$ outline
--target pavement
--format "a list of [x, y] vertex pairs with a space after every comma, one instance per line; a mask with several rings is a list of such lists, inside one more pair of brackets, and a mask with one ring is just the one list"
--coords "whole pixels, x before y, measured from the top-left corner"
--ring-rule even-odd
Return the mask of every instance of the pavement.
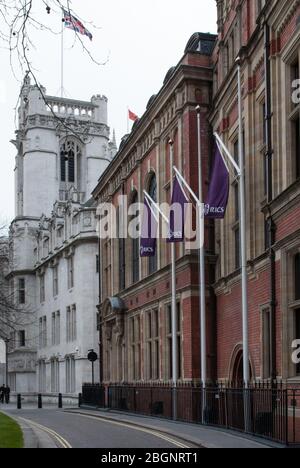
[[97, 410], [93, 408], [82, 408], [66, 407], [62, 410], [52, 405], [48, 405], [41, 409], [37, 409], [35, 405], [26, 404], [21, 410], [17, 410], [15, 405], [0, 406], [0, 410], [17, 420], [23, 430], [26, 448], [141, 448], [248, 448], [283, 448], [280, 445], [262, 441], [261, 439], [245, 437], [235, 432], [229, 432], [199, 425], [176, 422], [161, 419], [105, 410]]
[[254, 449], [283, 448], [278, 444], [262, 440], [258, 438], [247, 436], [231, 431], [226, 431], [194, 424], [175, 422], [162, 419], [142, 416], [108, 410], [97, 410], [86, 407], [72, 410], [65, 410], [73, 413], [91, 415], [98, 417], [102, 420], [120, 421], [130, 425], [138, 426], [147, 428], [151, 430], [155, 430], [170, 436], [176, 437], [185, 442], [199, 448], [217, 448], [221, 449], [236, 448]]

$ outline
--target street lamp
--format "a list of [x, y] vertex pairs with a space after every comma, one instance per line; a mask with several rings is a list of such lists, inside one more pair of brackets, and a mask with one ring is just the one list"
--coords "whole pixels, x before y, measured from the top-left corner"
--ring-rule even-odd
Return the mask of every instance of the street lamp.
[[6, 338], [4, 341], [5, 345], [5, 360], [6, 362], [5, 367], [6, 383], [6, 387], [10, 386], [9, 385], [8, 380], [8, 345], [10, 340]]

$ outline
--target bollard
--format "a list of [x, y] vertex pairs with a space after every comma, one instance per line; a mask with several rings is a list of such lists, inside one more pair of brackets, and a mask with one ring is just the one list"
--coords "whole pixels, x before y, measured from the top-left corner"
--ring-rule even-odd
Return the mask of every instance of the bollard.
[[20, 409], [18, 410], [22, 409], [22, 401], [21, 396], [19, 393], [17, 396], [17, 409]]
[[58, 396], [58, 408], [61, 409], [63, 408], [63, 402], [62, 395], [61, 392]]
[[38, 409], [42, 409], [42, 396], [40, 393], [38, 396]]
[[79, 409], [81, 407], [82, 403], [82, 395], [83, 394], [79, 393], [78, 398], [78, 403]]

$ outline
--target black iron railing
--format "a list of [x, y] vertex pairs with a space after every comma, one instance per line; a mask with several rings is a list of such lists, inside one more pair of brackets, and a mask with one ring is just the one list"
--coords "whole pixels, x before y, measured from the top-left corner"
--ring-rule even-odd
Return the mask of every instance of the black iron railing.
[[[300, 446], [300, 388], [291, 388], [287, 385], [264, 384], [259, 383], [247, 388], [221, 385], [208, 387], [204, 391], [200, 386], [189, 384], [179, 384], [175, 388], [169, 384], [116, 384], [104, 386], [87, 384], [83, 386], [82, 404], [108, 408], [112, 410], [122, 411], [192, 423], [201, 424], [239, 431], [260, 437], [289, 446]], [[177, 414], [172, 414], [174, 406]]]

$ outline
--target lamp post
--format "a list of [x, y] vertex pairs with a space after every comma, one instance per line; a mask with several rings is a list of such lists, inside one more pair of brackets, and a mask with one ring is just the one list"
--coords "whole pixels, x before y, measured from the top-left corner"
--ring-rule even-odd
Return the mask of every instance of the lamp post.
[[5, 339], [4, 341], [5, 345], [5, 375], [6, 385], [8, 388], [8, 347], [9, 339]]

